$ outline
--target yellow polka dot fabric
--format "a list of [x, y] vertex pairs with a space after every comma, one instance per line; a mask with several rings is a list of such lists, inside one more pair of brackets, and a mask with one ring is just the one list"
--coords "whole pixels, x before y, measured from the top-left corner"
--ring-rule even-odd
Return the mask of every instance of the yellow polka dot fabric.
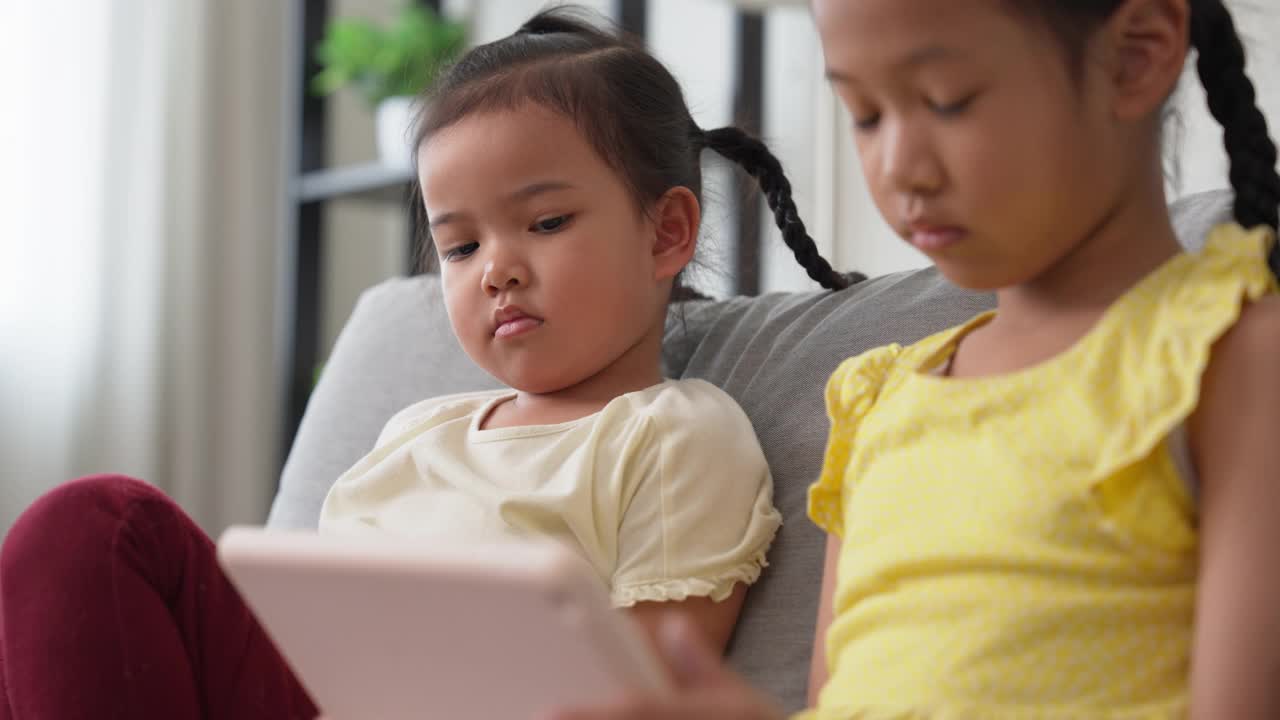
[[935, 374], [967, 332], [991, 319], [991, 313], [909, 347], [887, 346], [844, 362], [830, 379], [826, 396], [832, 427], [822, 476], [810, 490], [809, 511], [814, 522], [842, 539], [833, 621], [827, 638], [830, 678], [809, 720], [1169, 718], [1185, 716], [1197, 566], [1196, 503], [1175, 468], [1166, 440], [1193, 412], [1213, 343], [1235, 323], [1245, 303], [1276, 290], [1264, 260], [1273, 236], [1228, 225], [1215, 229], [1202, 252], [1177, 256], [1146, 277], [1109, 308], [1094, 328], [1067, 351], [1039, 365], [1006, 375], [965, 380]]

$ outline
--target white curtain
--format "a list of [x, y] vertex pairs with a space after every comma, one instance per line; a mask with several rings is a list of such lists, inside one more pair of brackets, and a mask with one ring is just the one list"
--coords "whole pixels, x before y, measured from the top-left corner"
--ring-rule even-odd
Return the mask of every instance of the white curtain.
[[274, 487], [280, 423], [277, 264], [284, 208], [282, 151], [283, 4], [245, 0], [97, 0], [83, 3], [0, 2], [0, 26], [10, 30], [0, 51], [0, 289], [0, 535], [31, 500], [56, 483], [88, 473], [121, 472], [147, 479], [169, 492], [211, 532], [233, 522], [261, 520]]

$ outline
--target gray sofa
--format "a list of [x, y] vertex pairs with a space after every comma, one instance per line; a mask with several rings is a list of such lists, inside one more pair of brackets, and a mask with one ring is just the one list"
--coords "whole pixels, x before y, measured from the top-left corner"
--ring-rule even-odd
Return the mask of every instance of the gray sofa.
[[[758, 434], [775, 479], [775, 501], [785, 521], [770, 554], [771, 565], [750, 592], [729, 652], [729, 663], [790, 708], [803, 706], [822, 563], [823, 537], [805, 516], [806, 488], [818, 473], [828, 428], [822, 400], [825, 379], [841, 360], [888, 342], [908, 343], [962, 321], [991, 306], [992, 298], [956, 290], [931, 269], [879, 277], [838, 293], [793, 293], [685, 304], [674, 308], [664, 353], [668, 376], [703, 378], [723, 388], [743, 406]], [[496, 382], [471, 364], [451, 335], [434, 276], [388, 281], [365, 292], [343, 331], [310, 402], [284, 471], [268, 524], [279, 528], [315, 528], [321, 503], [332, 481], [371, 447], [384, 422], [396, 411], [419, 399], [442, 394], [495, 387]], [[1192, 196], [1173, 205], [1176, 226], [1187, 246], [1197, 246], [1209, 228], [1229, 215], [1230, 194], [1221, 192]]]

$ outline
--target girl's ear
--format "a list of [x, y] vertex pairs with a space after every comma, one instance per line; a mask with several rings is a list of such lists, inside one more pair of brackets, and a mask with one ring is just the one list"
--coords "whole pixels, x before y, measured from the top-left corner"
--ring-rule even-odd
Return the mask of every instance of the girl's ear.
[[1126, 0], [1108, 21], [1108, 73], [1113, 99], [1113, 111], [1118, 119], [1133, 120], [1145, 118], [1155, 114], [1172, 93], [1182, 73], [1188, 52], [1190, 12], [1189, 0]]
[[700, 206], [693, 192], [685, 187], [674, 187], [666, 192], [655, 204], [653, 213], [654, 227], [654, 240], [652, 251], [654, 266], [654, 279], [660, 281], [674, 278], [693, 259], [700, 225]]

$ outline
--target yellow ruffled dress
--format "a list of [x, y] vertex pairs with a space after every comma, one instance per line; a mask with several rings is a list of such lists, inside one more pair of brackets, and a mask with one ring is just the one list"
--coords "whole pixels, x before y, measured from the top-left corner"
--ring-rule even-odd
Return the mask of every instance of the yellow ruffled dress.
[[1171, 456], [1170, 439], [1194, 411], [1213, 343], [1237, 321], [1244, 304], [1276, 290], [1265, 260], [1272, 233], [1229, 225], [1216, 229], [1202, 252], [1175, 256], [1120, 297], [1078, 343], [1050, 361], [1008, 375], [969, 379], [942, 378], [931, 372], [947, 361], [962, 337], [991, 318], [991, 313], [907, 347], [887, 346], [844, 362], [829, 380], [827, 399], [832, 428], [821, 479], [809, 490], [811, 519], [843, 540], [832, 624], [827, 638], [830, 679], [810, 720], [1169, 718], [1185, 716], [1197, 570], [1196, 506], [1190, 488]]

